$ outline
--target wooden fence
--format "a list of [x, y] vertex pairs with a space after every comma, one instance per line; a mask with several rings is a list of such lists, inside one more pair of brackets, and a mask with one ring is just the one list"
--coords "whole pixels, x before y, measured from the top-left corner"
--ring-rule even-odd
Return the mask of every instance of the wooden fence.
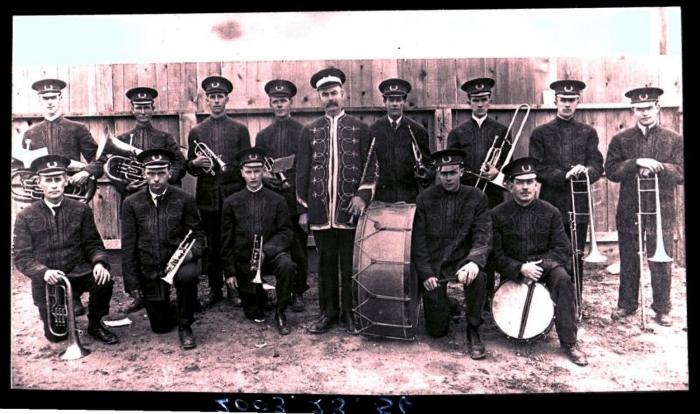
[[[149, 86], [159, 90], [153, 124], [177, 137], [184, 148], [187, 144], [187, 135], [192, 126], [206, 117], [206, 106], [200, 82], [209, 75], [222, 75], [235, 84], [228, 106], [230, 116], [248, 126], [253, 146], [256, 133], [271, 123], [273, 118], [263, 86], [268, 80], [280, 77], [293, 81], [299, 89], [293, 107], [293, 116], [303, 123], [322, 115], [316, 93], [309, 83], [310, 76], [322, 67], [335, 66], [346, 72], [347, 111], [369, 124], [385, 114], [381, 96], [377, 89], [379, 82], [390, 77], [401, 77], [414, 85], [408, 101], [407, 114], [422, 123], [431, 133], [431, 150], [444, 148], [449, 131], [470, 117], [465, 95], [458, 87], [465, 81], [478, 76], [489, 76], [496, 80], [491, 115], [501, 123], [508, 124], [517, 105], [525, 102], [533, 106], [514, 156], [526, 156], [531, 130], [555, 117], [553, 96], [547, 85], [557, 79], [574, 78], [587, 82], [576, 119], [594, 126], [600, 139], [599, 149], [605, 155], [610, 140], [616, 133], [635, 124], [624, 93], [629, 88], [645, 85], [657, 85], [663, 88], [661, 124], [682, 133], [682, 90], [681, 61], [679, 57], [659, 56], [655, 57], [583, 58], [476, 58], [452, 59], [289, 61], [128, 64], [64, 66], [13, 66], [12, 110], [13, 132], [41, 119], [36, 95], [30, 86], [36, 80], [47, 77], [56, 77], [69, 82], [63, 94], [63, 109], [68, 117], [86, 123], [95, 138], [105, 133], [105, 127], [119, 134], [133, 128], [133, 121], [125, 91], [136, 86]], [[119, 246], [118, 195], [105, 180], [101, 180], [98, 193], [92, 203], [100, 231], [110, 246]], [[615, 225], [618, 185], [603, 179], [594, 185], [594, 201], [596, 208], [596, 227], [602, 240], [616, 241]], [[677, 192], [678, 225], [675, 231], [677, 263], [685, 265], [684, 189], [681, 185]], [[194, 193], [194, 178], [188, 175], [182, 187]]]

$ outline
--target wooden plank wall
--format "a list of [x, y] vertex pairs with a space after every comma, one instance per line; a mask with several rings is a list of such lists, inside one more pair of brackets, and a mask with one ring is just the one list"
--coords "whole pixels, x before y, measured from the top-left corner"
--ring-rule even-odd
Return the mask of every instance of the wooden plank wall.
[[[192, 126], [206, 116], [207, 109], [200, 83], [206, 76], [225, 75], [235, 86], [228, 106], [231, 116], [248, 126], [254, 144], [255, 135], [273, 120], [263, 86], [268, 80], [279, 77], [293, 81], [299, 89], [293, 107], [295, 117], [303, 123], [320, 116], [316, 93], [309, 83], [310, 75], [324, 67], [335, 66], [346, 72], [347, 111], [370, 123], [384, 115], [381, 96], [376, 88], [383, 79], [396, 76], [409, 80], [413, 86], [408, 103], [409, 115], [422, 122], [431, 133], [431, 150], [444, 147], [448, 131], [469, 117], [466, 94], [458, 88], [466, 80], [481, 76], [493, 77], [496, 81], [491, 114], [507, 126], [516, 104], [529, 103], [533, 108], [515, 153], [516, 157], [526, 155], [531, 130], [554, 117], [553, 96], [547, 86], [556, 79], [575, 78], [587, 83], [577, 118], [597, 128], [600, 141], [600, 150], [605, 155], [609, 141], [614, 134], [634, 124], [624, 93], [627, 89], [642, 85], [658, 85], [664, 89], [662, 119], [663, 124], [682, 133], [682, 78], [680, 56], [577, 58], [501, 58], [338, 60], [312, 61], [187, 62], [169, 63], [54, 66], [14, 66], [12, 97], [13, 128], [19, 123], [40, 121], [38, 102], [30, 83], [45, 77], [56, 77], [69, 82], [63, 94], [63, 111], [72, 118], [86, 123], [96, 138], [107, 130], [122, 134], [133, 126], [129, 102], [124, 95], [127, 89], [137, 86], [155, 87], [159, 92], [156, 107], [155, 125], [179, 138], [185, 152], [187, 134]], [[594, 185], [597, 231], [614, 232], [618, 185], [603, 179]], [[118, 211], [108, 208], [118, 197], [104, 179], [93, 203], [104, 239], [119, 238]], [[683, 187], [679, 187], [677, 207], [679, 216], [676, 240], [679, 263], [685, 262], [684, 204]], [[182, 185], [187, 191], [194, 192], [194, 179], [188, 175]]]

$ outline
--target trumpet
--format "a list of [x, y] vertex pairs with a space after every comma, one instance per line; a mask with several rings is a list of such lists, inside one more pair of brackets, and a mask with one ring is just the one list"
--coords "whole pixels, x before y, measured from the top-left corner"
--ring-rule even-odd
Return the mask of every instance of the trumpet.
[[[37, 200], [43, 199], [43, 192], [39, 186], [39, 177], [33, 170], [25, 169], [16, 169], [11, 174], [11, 195], [14, 200], [21, 202], [31, 202]], [[97, 189], [96, 180], [91, 176], [83, 186], [76, 186], [72, 184], [67, 184], [64, 191], [64, 196], [88, 204], [95, 194]]]
[[193, 141], [195, 144], [195, 154], [198, 156], [203, 156], [210, 161], [211, 166], [207, 168], [202, 168], [206, 173], [212, 175], [212, 176], [216, 175], [214, 168], [215, 164], [218, 164], [222, 172], [225, 172], [227, 168], [227, 164], [217, 155], [204, 143], [196, 139]]
[[190, 229], [169, 260], [165, 270], [166, 275], [160, 279], [164, 280], [164, 281], [172, 286], [174, 277], [183, 263], [185, 258], [195, 244], [196, 240], [192, 235], [192, 231]]
[[[504, 185], [504, 180], [503, 167], [509, 163], [513, 155], [514, 151], [530, 112], [531, 107], [527, 104], [520, 104], [516, 109], [503, 139], [499, 142], [499, 135], [495, 136], [492, 146], [488, 150], [484, 161], [478, 174], [469, 171], [469, 173], [478, 177], [474, 186], [484, 192], [489, 184], [493, 185], [506, 192], [507, 190]], [[521, 108], [526, 110], [519, 126], [518, 131], [513, 140], [509, 139], [513, 125]], [[499, 170], [497, 176], [490, 181], [485, 178], [484, 172], [488, 170], [487, 166], [493, 166]], [[501, 162], [501, 158], [505, 145], [509, 145], [510, 147], [505, 158]]]
[[250, 272], [255, 274], [255, 275], [251, 282], [254, 283], [259, 284], [263, 283], [261, 276], [262, 256], [263, 237], [261, 234], [260, 236], [256, 234], [254, 237], [253, 248], [251, 259], [251, 263]]
[[59, 281], [56, 285], [45, 283], [45, 289], [47, 316], [47, 323], [49, 330], [54, 336], [61, 337], [68, 335], [69, 343], [65, 351], [61, 354], [60, 358], [66, 360], [72, 360], [81, 358], [90, 354], [91, 351], [82, 347], [80, 343], [76, 327], [72, 296], [73, 298], [72, 288], [69, 280], [66, 276], [58, 275]]
[[416, 177], [421, 180], [424, 180], [430, 177], [430, 170], [432, 169], [432, 165], [429, 164], [424, 161], [423, 156], [417, 143], [417, 140], [411, 128], [410, 124], [407, 124], [409, 132], [411, 136], [411, 144], [415, 162], [414, 169], [414, 173]]

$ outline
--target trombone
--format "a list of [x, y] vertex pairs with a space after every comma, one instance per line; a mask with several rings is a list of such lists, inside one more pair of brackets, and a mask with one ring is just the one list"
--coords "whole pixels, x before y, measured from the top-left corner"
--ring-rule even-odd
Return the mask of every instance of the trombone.
[[[579, 179], [572, 177], [570, 180], [572, 203], [572, 212], [576, 215], [582, 215], [589, 216], [589, 225], [591, 245], [590, 250], [588, 255], [582, 259], [584, 262], [591, 263], [607, 263], [607, 256], [604, 255], [599, 251], [595, 234], [594, 214], [593, 203], [591, 192], [591, 186], [590, 179], [587, 169], [584, 173], [585, 178]], [[576, 194], [586, 194], [588, 209], [588, 213], [580, 213], [576, 211], [576, 207], [575, 198]], [[578, 184], [585, 185], [585, 190], [575, 190]]]
[[[641, 281], [641, 275], [643, 272], [644, 256], [646, 256], [646, 250], [645, 246], [646, 238], [646, 231], [643, 227], [643, 222], [642, 220], [644, 215], [655, 215], [656, 249], [654, 255], [648, 259], [649, 262], [664, 263], [671, 263], [673, 260], [666, 252], [663, 239], [663, 233], [658, 178], [658, 174], [654, 174], [654, 177], [644, 177], [637, 175], [638, 204], [637, 217], [639, 251], [638, 249], [639, 261], [640, 282], [639, 289], [641, 312], [641, 321], [642, 329], [646, 330], [645, 305], [645, 297], [643, 291], [643, 284]], [[653, 192], [655, 196], [655, 207], [654, 211], [644, 211], [642, 207], [642, 193]], [[654, 185], [653, 188], [642, 188], [644, 183], [653, 181]]]
[[[469, 173], [478, 177], [474, 186], [484, 192], [488, 184], [494, 185], [504, 191], [507, 191], [504, 185], [504, 181], [505, 177], [502, 171], [504, 166], [510, 162], [526, 121], [530, 112], [530, 105], [526, 104], [520, 104], [516, 109], [503, 139], [499, 142], [499, 136], [495, 137], [492, 145], [487, 152], [485, 159], [481, 166], [479, 173], [477, 174], [470, 172]], [[522, 119], [515, 137], [512, 141], [509, 139], [513, 125], [521, 108], [525, 109], [525, 113]], [[484, 172], [488, 170], [487, 166], [491, 166], [495, 167], [500, 164], [498, 175], [490, 181], [486, 179]], [[503, 161], [499, 163], [505, 144], [510, 145], [507, 155]]]
[[81, 358], [90, 354], [91, 351], [82, 347], [78, 337], [73, 306], [73, 296], [71, 284], [68, 278], [58, 274], [59, 282], [54, 285], [46, 283], [45, 288], [47, 319], [47, 323], [49, 330], [54, 336], [61, 337], [68, 335], [69, 343], [65, 351], [61, 354], [60, 358], [64, 360], [72, 360]]

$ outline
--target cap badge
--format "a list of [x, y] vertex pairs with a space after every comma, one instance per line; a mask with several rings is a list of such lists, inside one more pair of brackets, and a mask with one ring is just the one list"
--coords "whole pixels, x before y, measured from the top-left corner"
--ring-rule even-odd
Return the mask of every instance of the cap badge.
[[210, 87], [216, 88], [220, 86], [220, 83], [218, 82], [212, 82], [210, 85]]
[[475, 89], [480, 90], [484, 89], [485, 85], [483, 84], [477, 84], [476, 86], [475, 84]]
[[444, 156], [446, 157], [442, 157], [442, 162], [445, 163], [450, 163], [452, 161], [452, 157], [450, 156]]
[[48, 162], [47, 165], [48, 168], [54, 168], [58, 167], [58, 162], [54, 161], [52, 162]]
[[155, 161], [161, 161], [162, 159], [162, 155], [158, 154], [154, 154], [152, 157], [152, 160]]
[[639, 94], [639, 100], [646, 101], [644, 100], [648, 100], [649, 96], [648, 94]]
[[147, 94], [145, 93], [139, 93], [137, 94], [138, 98], [147, 98]]
[[532, 171], [532, 166], [530, 165], [523, 165], [521, 168], [522, 172], [528, 172]]
[[53, 85], [51, 84], [45, 84], [43, 88], [45, 90], [53, 90]]
[[399, 88], [399, 86], [397, 85], [390, 85], [389, 88], [390, 91], [397, 91]]
[[282, 91], [284, 90], [284, 86], [282, 85], [277, 85], [276, 87], [275, 85], [275, 90], [278, 91]]
[[568, 86], [564, 86], [564, 88], [563, 88], [565, 92], [573, 92], [574, 88], [574, 87], [570, 85]]
[[249, 159], [253, 160], [257, 160], [258, 158], [258, 154], [250, 154], [249, 157]]

